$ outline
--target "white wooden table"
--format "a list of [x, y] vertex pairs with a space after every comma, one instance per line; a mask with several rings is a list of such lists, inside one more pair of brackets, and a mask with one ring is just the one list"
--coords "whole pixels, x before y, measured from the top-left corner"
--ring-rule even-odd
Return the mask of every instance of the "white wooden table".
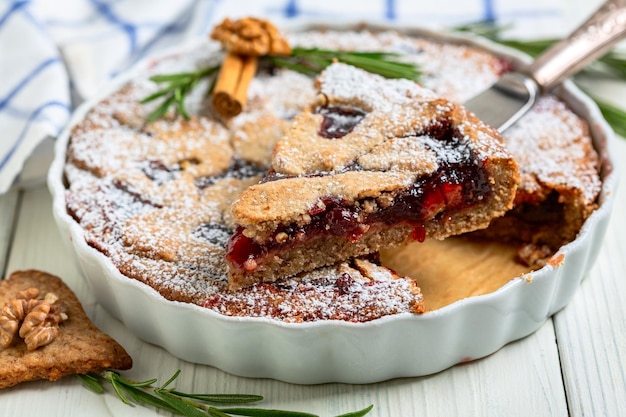
[[[180, 390], [211, 393], [246, 393], [263, 395], [265, 399], [258, 407], [304, 411], [330, 417], [375, 404], [370, 416], [446, 416], [533, 416], [612, 417], [626, 416], [626, 219], [623, 212], [626, 207], [626, 169], [623, 168], [614, 211], [599, 258], [570, 304], [527, 338], [510, 344], [489, 357], [455, 367], [431, 376], [401, 379], [367, 385], [330, 384], [311, 386], [298, 386], [271, 380], [250, 379], [233, 376], [211, 367], [181, 361], [160, 348], [141, 341], [98, 305], [86, 286], [74, 256], [64, 244], [52, 218], [50, 197], [45, 185], [22, 190], [14, 189], [0, 197], [0, 273], [2, 277], [18, 269], [40, 269], [62, 277], [76, 293], [93, 321], [122, 344], [134, 359], [134, 368], [124, 374], [133, 379], [161, 378], [161, 383], [179, 368], [183, 371], [176, 385]], [[97, 395], [85, 389], [77, 379], [69, 377], [53, 383], [45, 381], [28, 383], [0, 391], [0, 417], [142, 416], [168, 415], [146, 408], [125, 406], [113, 394]], [[626, 83], [617, 84], [595, 81], [590, 85], [607, 99], [626, 107]], [[615, 150], [618, 161], [626, 162], [626, 139], [619, 139]]]

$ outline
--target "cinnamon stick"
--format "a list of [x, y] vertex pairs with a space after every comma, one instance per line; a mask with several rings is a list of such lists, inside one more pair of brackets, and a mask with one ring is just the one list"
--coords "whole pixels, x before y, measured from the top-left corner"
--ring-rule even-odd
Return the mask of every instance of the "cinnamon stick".
[[227, 52], [214, 89], [212, 101], [214, 111], [224, 118], [231, 118], [240, 114], [246, 104], [248, 87], [256, 72], [259, 56], [270, 55], [288, 55], [292, 52], [289, 44], [272, 23], [264, 19], [250, 18], [244, 18], [232, 21], [226, 17], [223, 22], [215, 27], [211, 34], [211, 38], [219, 41]]
[[248, 87], [256, 72], [258, 61], [258, 56], [247, 56], [238, 54], [228, 51], [225, 57], [213, 91], [212, 104], [215, 112], [225, 118], [231, 118], [240, 114], [246, 104]]

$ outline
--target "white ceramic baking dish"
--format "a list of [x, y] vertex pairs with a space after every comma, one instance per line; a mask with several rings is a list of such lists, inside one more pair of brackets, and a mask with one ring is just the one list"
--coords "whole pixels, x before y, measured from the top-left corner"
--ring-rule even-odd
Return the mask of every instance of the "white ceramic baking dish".
[[[440, 309], [421, 315], [401, 314], [363, 323], [328, 321], [295, 324], [262, 318], [236, 318], [223, 316], [192, 304], [168, 301], [147, 285], [122, 275], [106, 256], [86, 243], [82, 229], [67, 212], [64, 195], [63, 170], [71, 127], [83, 118], [91, 107], [145, 68], [147, 60], [114, 80], [102, 94], [82, 104], [56, 142], [56, 156], [49, 172], [48, 183], [53, 196], [53, 211], [62, 235], [71, 244], [89, 285], [98, 302], [140, 338], [163, 347], [177, 357], [192, 362], [211, 365], [236, 375], [274, 379], [303, 384], [335, 382], [356, 383], [371, 383], [399, 377], [421, 376], [441, 371], [458, 363], [487, 356], [511, 341], [527, 336], [536, 330], [552, 315], [568, 303], [595, 260], [608, 223], [617, 178], [611, 161], [613, 134], [593, 102], [571, 83], [567, 83], [556, 92], [579, 115], [588, 120], [595, 144], [603, 159], [603, 184], [598, 208], [585, 223], [577, 239], [562, 248], [563, 262], [557, 266], [549, 265], [522, 277], [514, 278], [495, 292], [460, 300]], [[475, 38], [442, 35], [410, 28], [393, 28], [408, 32], [459, 42], [478, 44], [500, 54], [509, 54], [519, 63], [520, 55]], [[294, 25], [288, 30], [305, 30], [318, 24]], [[186, 46], [167, 53], [184, 52]], [[335, 29], [347, 29], [354, 26], [344, 25]]]

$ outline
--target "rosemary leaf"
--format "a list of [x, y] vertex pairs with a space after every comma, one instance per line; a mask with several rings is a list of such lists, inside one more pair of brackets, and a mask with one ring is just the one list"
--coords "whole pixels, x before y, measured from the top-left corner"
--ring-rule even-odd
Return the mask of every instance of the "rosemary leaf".
[[145, 104], [156, 99], [168, 94], [172, 90], [169, 88], [164, 88], [150, 95], [143, 98], [140, 102], [141, 104]]
[[191, 405], [181, 399], [168, 391], [155, 388], [154, 391], [157, 396], [166, 403], [174, 409], [175, 409], [177, 413], [187, 417], [206, 417], [206, 413]]
[[174, 88], [174, 94], [175, 100], [178, 104], [182, 99], [183, 97], [182, 93], [182, 89], [180, 88], [176, 88], [175, 90]]
[[157, 382], [157, 379], [155, 378], [149, 380], [137, 382], [138, 381], [133, 381], [126, 379], [122, 377], [118, 374], [115, 374], [115, 378], [124, 385], [131, 387], [141, 388], [145, 387], [149, 387], [153, 384]]
[[[581, 73], [589, 75], [600, 74], [609, 75], [621, 79], [626, 79], [626, 56], [614, 51], [606, 54], [582, 70]], [[533, 57], [537, 56], [554, 44], [560, 39], [544, 39], [523, 41], [519, 40], [505, 39], [496, 39], [493, 40], [503, 45], [517, 49]]]
[[306, 67], [314, 68], [318, 72], [322, 70], [336, 60], [388, 78], [405, 78], [417, 81], [421, 74], [419, 70], [415, 65], [408, 63], [399, 61], [399, 55], [394, 53], [380, 52], [340, 51], [329, 50], [317, 48], [294, 48], [291, 55], [282, 59], [289, 61], [294, 60]]
[[122, 402], [128, 405], [131, 405], [131, 403], [123, 392], [123, 386], [115, 377], [110, 380], [110, 382], [115, 392], [119, 398]]
[[219, 410], [229, 415], [235, 415], [253, 417], [318, 417], [317, 415], [309, 413], [302, 412], [271, 409], [247, 408], [221, 408]]
[[164, 100], [162, 104], [155, 109], [148, 117], [148, 123], [153, 122], [166, 115], [171, 104], [174, 103], [175, 99], [174, 95], [168, 92], [168, 97]]
[[[525, 40], [508, 39], [504, 37], [503, 32], [509, 27], [503, 26], [498, 26], [490, 22], [479, 22], [470, 24], [454, 27], [454, 31], [466, 32], [485, 37], [497, 43], [517, 49], [526, 53], [531, 56], [535, 57], [560, 40], [556, 38]], [[615, 51], [611, 51], [596, 61], [601, 63], [619, 78], [626, 79], [626, 55]], [[583, 71], [589, 71], [588, 68]]]
[[161, 399], [139, 388], [128, 386], [124, 388], [127, 394], [132, 400], [135, 404], [140, 405], [149, 405], [153, 407], [174, 413], [178, 413], [177, 409], [171, 406], [167, 403]]
[[605, 119], [617, 134], [623, 138], [626, 138], [626, 111], [619, 108], [607, 102], [590, 95], [597, 104], [599, 108]]
[[293, 52], [291, 56], [284, 58], [289, 59], [298, 60], [302, 62], [306, 62], [310, 65], [317, 68], [321, 71], [327, 66], [331, 64], [334, 60], [338, 60], [339, 51], [338, 51], [333, 54], [329, 54], [328, 51], [321, 50], [315, 49], [307, 50], [309, 49], [299, 49]]
[[198, 76], [198, 72], [185, 72], [183, 73], [178, 73], [157, 75], [150, 77], [150, 80], [157, 83], [184, 83]]
[[235, 394], [188, 394], [173, 390], [171, 393], [176, 395], [182, 397], [190, 398], [212, 403], [219, 404], [219, 403], [226, 404], [239, 404], [256, 402], [264, 400], [263, 396], [257, 395]]
[[[143, 390], [142, 388], [152, 388], [152, 384], [156, 382], [156, 378], [144, 381], [132, 381], [124, 378], [116, 372], [110, 371], [106, 371], [104, 377], [105, 380], [109, 382], [115, 387], [117, 386], [120, 391], [123, 390], [132, 400], [136, 405], [149, 405], [154, 407], [160, 409], [174, 413], [178, 413], [177, 409], [173, 407], [161, 399]], [[129, 402], [125, 403], [129, 405], [133, 405]]]
[[96, 393], [100, 394], [105, 392], [103, 385], [100, 382], [97, 377], [89, 374], [76, 374], [77, 378], [82, 382], [84, 386]]
[[626, 79], [626, 54], [621, 53], [614, 51], [612, 51], [600, 58], [598, 62], [603, 68], [605, 73], [612, 75], [617, 78]]
[[[373, 51], [355, 51], [349, 52], [343, 51], [339, 51], [340, 54], [347, 53], [351, 55], [378, 60], [382, 61], [395, 62], [394, 60], [400, 58], [402, 55], [395, 53], [391, 52]], [[334, 51], [329, 51], [327, 52], [331, 53]]]
[[361, 410], [353, 412], [347, 413], [337, 416], [338, 417], [360, 417], [364, 416], [370, 412], [373, 409], [374, 405], [372, 404], [367, 407]]
[[177, 379], [181, 372], [181, 370], [177, 370], [160, 388], [162, 390], [163, 390], [172, 383], [173, 383], [174, 380]]
[[196, 75], [196, 79], [200, 79], [207, 76], [212, 75], [218, 71], [221, 67], [221, 64], [217, 65], [211, 66], [210, 67], [206, 67], [195, 72], [194, 74]]
[[285, 68], [308, 75], [315, 75], [319, 73], [319, 69], [313, 68], [309, 65], [305, 65], [297, 62], [293, 62], [282, 57], [267, 57], [273, 65], [277, 67]]
[[208, 411], [207, 409], [208, 414], [212, 417], [229, 417], [227, 414], [218, 409], [213, 407], [209, 407]]
[[471, 33], [475, 35], [491, 39], [500, 38], [502, 37], [502, 32], [511, 27], [509, 26], [496, 25], [491, 21], [479, 21], [462, 25], [459, 25], [452, 28], [454, 31]]
[[190, 116], [185, 108], [184, 103], [184, 98], [187, 93], [186, 94], [186, 89], [179, 88], [174, 91], [174, 95], [177, 106], [177, 110], [180, 115], [186, 120], [190, 120]]
[[523, 41], [508, 39], [501, 39], [495, 38], [491, 39], [503, 45], [508, 46], [512, 48], [517, 49], [533, 57], [536, 57], [549, 47], [558, 41], [557, 39], [543, 39], [535, 40]]

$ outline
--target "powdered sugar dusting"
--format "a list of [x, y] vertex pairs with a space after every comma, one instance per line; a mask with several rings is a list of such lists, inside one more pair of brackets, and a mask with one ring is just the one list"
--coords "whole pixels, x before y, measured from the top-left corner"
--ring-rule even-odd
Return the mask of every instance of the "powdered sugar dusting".
[[433, 99], [437, 96], [431, 91], [424, 88], [412, 81], [404, 79], [386, 79], [380, 76], [368, 73], [352, 66], [341, 63], [334, 63], [325, 69], [319, 78], [320, 90], [340, 102], [344, 100], [350, 102], [363, 103], [366, 111], [379, 111], [389, 114], [395, 106], [413, 106], [421, 100]]
[[520, 167], [521, 181], [520, 187], [527, 193], [537, 192], [546, 187], [558, 189], [566, 189], [582, 197], [581, 203], [586, 205], [594, 202], [601, 188], [601, 182], [598, 175], [599, 163], [597, 156], [591, 145], [586, 125], [560, 101], [553, 97], [543, 97], [522, 120], [506, 131], [505, 137], [508, 147], [515, 157]]
[[288, 279], [272, 284], [259, 284], [231, 293], [218, 293], [206, 299], [203, 305], [225, 315], [260, 317], [272, 317], [288, 322], [303, 322], [321, 320], [341, 320], [357, 322], [364, 322], [379, 318], [382, 314], [386, 315], [407, 312], [420, 312], [421, 296], [415, 283], [406, 279], [399, 279], [388, 270], [379, 267], [371, 276], [365, 276], [358, 270], [346, 264], [341, 264], [337, 266], [322, 268], [297, 279]]

